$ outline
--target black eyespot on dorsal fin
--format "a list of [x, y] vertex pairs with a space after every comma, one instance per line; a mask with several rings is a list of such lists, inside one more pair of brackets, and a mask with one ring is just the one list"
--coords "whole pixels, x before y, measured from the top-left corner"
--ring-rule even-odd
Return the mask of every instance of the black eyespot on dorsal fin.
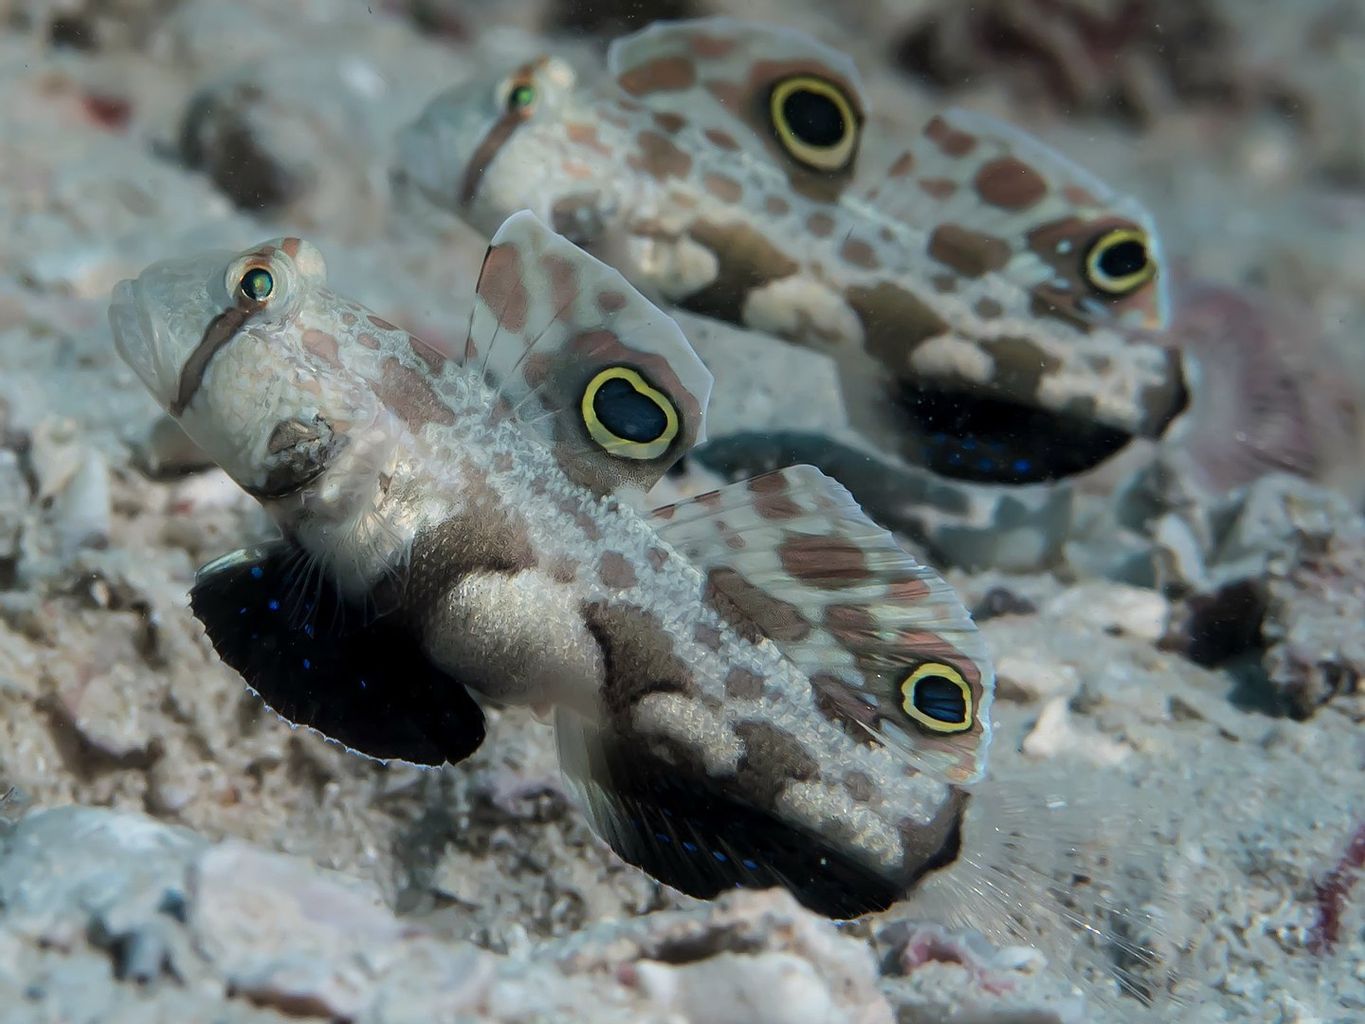
[[192, 611], [203, 624], [216, 652], [274, 712], [293, 724], [306, 726], [360, 754], [383, 761], [396, 760], [431, 766], [461, 761], [477, 750], [485, 735], [484, 713], [462, 684], [434, 667], [393, 617], [377, 617], [342, 601], [331, 581], [310, 577], [306, 587], [301, 554], [287, 542], [281, 541], [225, 555], [200, 569], [190, 594]]

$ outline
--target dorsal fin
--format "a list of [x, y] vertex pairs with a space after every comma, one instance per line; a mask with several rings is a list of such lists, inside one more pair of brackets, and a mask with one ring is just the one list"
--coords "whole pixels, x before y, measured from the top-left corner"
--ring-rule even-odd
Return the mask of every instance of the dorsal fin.
[[509, 217], [493, 237], [482, 265], [463, 363], [481, 373], [496, 394], [495, 415], [511, 415], [550, 446], [568, 476], [602, 494], [630, 485], [646, 491], [685, 451], [705, 438], [705, 413], [713, 378], [674, 322], [631, 287], [621, 275], [549, 229], [527, 210]]
[[958, 785], [975, 781], [983, 775], [991, 731], [990, 712], [995, 677], [983, 640], [953, 589], [932, 570], [905, 554], [889, 533], [870, 521], [843, 487], [810, 466], [794, 466], [651, 512], [660, 536], [694, 562], [735, 615], [773, 641], [810, 678], [829, 711], [854, 729], [864, 729], [901, 751], [921, 769]]
[[1127, 326], [1158, 330], [1167, 325], [1170, 305], [1162, 251], [1153, 217], [1138, 200], [1120, 194], [1066, 156], [1022, 130], [984, 114], [955, 109], [939, 113], [888, 165], [876, 171], [864, 166], [851, 197], [880, 215], [929, 234], [929, 254], [955, 270], [967, 249], [976, 254], [999, 248], [991, 263], [1019, 286], [1021, 293], [1055, 305], [1062, 312], [1085, 322], [1115, 319]]
[[798, 31], [720, 16], [659, 24], [613, 42], [608, 53], [609, 71], [628, 98], [652, 111], [661, 134], [695, 133], [698, 145], [721, 149], [756, 173], [775, 166], [785, 172], [795, 190], [815, 198], [832, 199], [851, 178], [856, 162], [864, 116], [862, 89], [856, 67], [847, 56]]

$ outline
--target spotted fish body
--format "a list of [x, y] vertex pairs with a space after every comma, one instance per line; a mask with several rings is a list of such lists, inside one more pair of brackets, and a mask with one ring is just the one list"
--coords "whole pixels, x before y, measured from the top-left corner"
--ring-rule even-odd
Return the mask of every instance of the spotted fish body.
[[[523, 212], [498, 229], [486, 256], [464, 351], [442, 354], [326, 287], [324, 260], [309, 242], [287, 237], [238, 255], [216, 254], [161, 263], [117, 287], [110, 315], [119, 351], [184, 430], [279, 521], [282, 542], [229, 556], [202, 571], [191, 600], [217, 650], [276, 711], [369, 755], [434, 764], [467, 756], [484, 737], [479, 701], [553, 709], [564, 768], [595, 826], [624, 857], [697, 896], [737, 885], [785, 884], [814, 907], [844, 915], [887, 905], [951, 850], [967, 785], [983, 772], [994, 678], [979, 635], [951, 589], [866, 518], [841, 487], [809, 467], [791, 467], [642, 516], [624, 496], [646, 490], [703, 434], [711, 377], [674, 324], [609, 269]], [[372, 654], [377, 644], [403, 647], [391, 670]]]
[[1158, 436], [1186, 402], [1180, 363], [1153, 335], [1167, 322], [1166, 294], [1153, 225], [1145, 211], [1023, 133], [979, 115], [948, 111], [877, 166], [862, 136], [866, 113], [856, 70], [846, 57], [796, 32], [721, 17], [657, 25], [612, 44], [607, 81], [584, 88], [563, 61], [542, 57], [497, 80], [465, 82], [436, 98], [401, 138], [398, 178], [488, 233], [512, 210], [528, 207], [621, 268], [632, 280], [687, 308], [828, 350], [841, 362], [850, 407], [874, 436], [894, 425], [894, 443], [912, 460], [950, 477], [1021, 484], [1059, 478], [1092, 467], [1137, 435]]

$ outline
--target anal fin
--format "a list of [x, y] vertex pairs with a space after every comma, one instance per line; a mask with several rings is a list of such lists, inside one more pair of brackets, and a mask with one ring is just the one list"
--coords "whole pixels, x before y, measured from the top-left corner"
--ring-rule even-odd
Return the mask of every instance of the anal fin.
[[479, 747], [485, 735], [485, 715], [463, 685], [434, 667], [392, 618], [372, 617], [362, 608], [346, 605], [326, 579], [306, 594], [300, 586], [300, 553], [284, 540], [228, 554], [202, 567], [191, 590], [191, 609], [204, 626], [215, 651], [273, 711], [294, 725], [306, 726], [358, 753], [382, 761], [397, 760], [430, 767], [465, 759]]
[[816, 833], [793, 826], [727, 792], [718, 780], [687, 772], [648, 749], [645, 744], [599, 728], [569, 710], [556, 713], [556, 732], [563, 772], [595, 831], [620, 857], [666, 885], [697, 898], [711, 899], [733, 888], [786, 888], [805, 907], [830, 918], [846, 919], [884, 910], [904, 895], [905, 886], [835, 848]]

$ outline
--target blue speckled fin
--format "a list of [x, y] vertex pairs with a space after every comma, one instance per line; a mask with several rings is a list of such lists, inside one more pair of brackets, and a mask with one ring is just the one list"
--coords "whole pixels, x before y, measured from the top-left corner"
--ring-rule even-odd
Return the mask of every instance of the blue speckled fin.
[[705, 413], [713, 378], [674, 322], [630, 286], [621, 275], [549, 229], [527, 210], [509, 217], [493, 237], [481, 271], [463, 364], [478, 371], [496, 392], [493, 416], [513, 416], [550, 447], [569, 476], [603, 494], [627, 485], [647, 491], [684, 452], [705, 438]]
[[484, 713], [462, 685], [434, 668], [390, 618], [368, 616], [364, 609], [344, 605], [328, 580], [304, 592], [299, 551], [282, 541], [227, 554], [201, 568], [191, 591], [191, 606], [218, 654], [274, 712], [292, 724], [306, 726], [355, 752], [382, 761], [395, 760], [430, 766], [463, 760], [477, 749], [485, 735]]
[[556, 734], [563, 773], [595, 832], [622, 858], [664, 884], [697, 898], [710, 899], [730, 889], [785, 887], [803, 905], [826, 916], [843, 919], [882, 910], [904, 895], [904, 885], [851, 858], [817, 834], [795, 828], [727, 792], [717, 780], [692, 773], [650, 752], [643, 744], [627, 742], [562, 708], [556, 712]]
[[887, 531], [872, 522], [842, 486], [811, 466], [796, 466], [770, 473], [650, 513], [661, 537], [697, 565], [742, 631], [754, 630], [773, 642], [810, 678], [830, 713], [853, 730], [868, 732], [905, 755], [916, 767], [957, 785], [975, 782], [983, 775], [990, 738], [994, 672], [984, 641], [954, 590], [934, 570], [913, 560]]
[[[958, 247], [981, 254], [991, 245], [1006, 254], [991, 297], [1007, 311], [1025, 313], [1035, 298], [1055, 304], [1076, 320], [1100, 322], [1116, 318], [1132, 327], [1160, 330], [1169, 322], [1170, 301], [1158, 231], [1151, 213], [1137, 199], [1120, 193], [1067, 156], [1022, 129], [978, 112], [950, 108], [931, 119], [921, 134], [911, 139], [885, 169], [860, 168], [861, 199], [879, 213], [930, 236], [929, 254]], [[1083, 275], [1087, 254], [1095, 243], [1115, 231], [1139, 231], [1157, 274], [1127, 294], [1107, 294], [1088, 285]]]

